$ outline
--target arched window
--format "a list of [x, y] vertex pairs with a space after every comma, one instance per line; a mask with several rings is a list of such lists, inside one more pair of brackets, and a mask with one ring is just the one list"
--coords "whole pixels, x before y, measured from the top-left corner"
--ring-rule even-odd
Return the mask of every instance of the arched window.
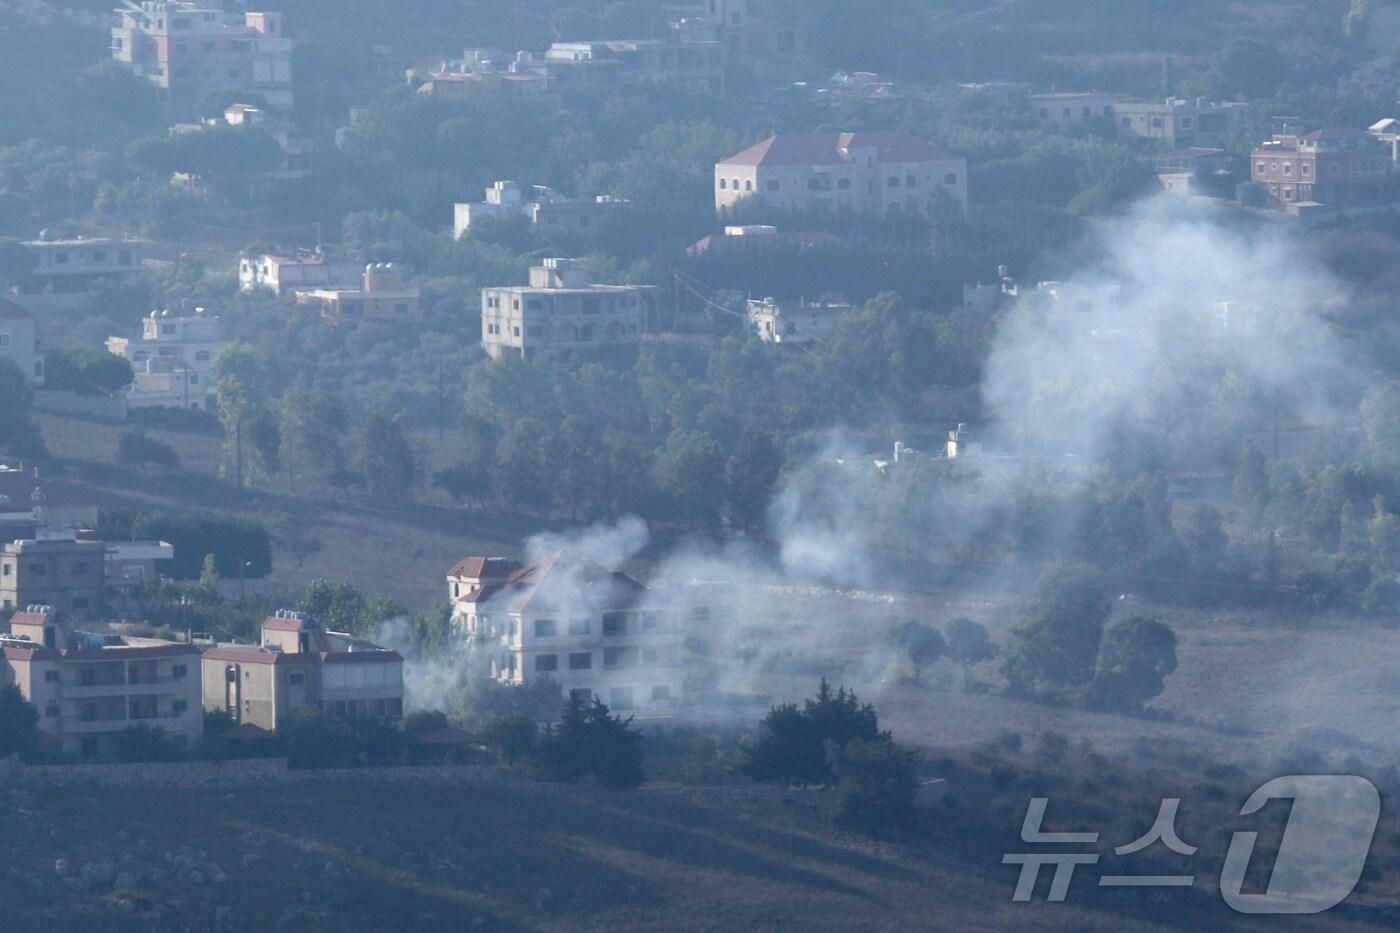
[[727, 180], [721, 177], [718, 184], [720, 189], [724, 190], [727, 189]]

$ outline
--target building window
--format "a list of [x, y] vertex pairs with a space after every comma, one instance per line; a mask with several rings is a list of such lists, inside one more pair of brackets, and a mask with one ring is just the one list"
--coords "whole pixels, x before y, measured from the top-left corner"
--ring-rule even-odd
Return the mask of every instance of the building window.
[[625, 617], [622, 613], [608, 613], [603, 615], [603, 627], [602, 632], [604, 636], [616, 636], [624, 634], [626, 630]]
[[537, 638], [551, 638], [557, 636], [557, 622], [554, 620], [541, 619], [534, 622], [534, 636]]
[[589, 635], [591, 630], [591, 621], [587, 618], [571, 619], [569, 622], [568, 634], [572, 636]]
[[45, 716], [51, 718], [56, 718], [60, 716], [60, 708], [58, 704], [50, 702], [45, 708]]
[[727, 190], [727, 180], [723, 178], [719, 178], [719, 188], [722, 190]]
[[912, 174], [907, 174], [905, 180], [905, 185], [908, 187], [917, 187], [917, 178]]
[[1292, 163], [1284, 163], [1282, 166], [1282, 171], [1285, 176], [1290, 176], [1292, 173]]
[[1262, 162], [1257, 163], [1256, 170], [1261, 175], [1267, 172], [1267, 162]]
[[49, 683], [55, 683], [59, 681], [60, 677], [59, 672], [55, 670], [50, 670], [45, 672], [45, 681]]
[[631, 709], [634, 705], [634, 693], [632, 687], [613, 687], [610, 692], [611, 707], [615, 709], [624, 710]]
[[33, 564], [31, 567], [31, 573], [37, 576], [41, 576], [46, 575], [47, 568], [45, 564]]
[[945, 174], [944, 180], [944, 184], [950, 186], [958, 184], [958, 176], [954, 173]]
[[304, 672], [294, 672], [289, 675], [289, 684], [293, 686], [300, 686], [305, 684], [305, 676]]
[[838, 190], [849, 190], [851, 187], [851, 180], [847, 178], [843, 178], [837, 180], [837, 186]]
[[188, 709], [188, 702], [185, 700], [176, 700], [172, 702], [172, 713], [177, 716], [185, 713]]
[[591, 652], [582, 652], [569, 654], [569, 670], [586, 670], [591, 669], [592, 665], [591, 663], [592, 659]]
[[780, 190], [780, 182], [775, 179], [767, 181], [767, 191], [775, 192]]
[[535, 662], [535, 669], [537, 673], [552, 672], [558, 670], [558, 656], [555, 654], [544, 654], [536, 656]]
[[187, 675], [187, 666], [183, 664], [178, 664], [172, 666], [172, 677], [176, 679], [184, 679]]
[[653, 702], [669, 701], [671, 697], [670, 685], [658, 685], [652, 687], [651, 697]]
[[887, 183], [888, 187], [892, 188], [896, 188], [900, 186], [900, 182], [898, 176], [889, 176]]
[[752, 180], [745, 179], [744, 186], [746, 191], [753, 191], [753, 184]]
[[592, 702], [592, 691], [587, 688], [576, 688], [570, 690], [570, 699], [577, 699], [586, 705]]

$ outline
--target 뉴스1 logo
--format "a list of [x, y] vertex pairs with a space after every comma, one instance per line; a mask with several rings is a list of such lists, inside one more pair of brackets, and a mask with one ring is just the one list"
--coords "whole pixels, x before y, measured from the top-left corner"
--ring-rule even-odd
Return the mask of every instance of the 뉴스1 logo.
[[[1267, 858], [1267, 853], [1255, 853], [1258, 832], [1238, 831], [1233, 834], [1221, 872], [1220, 891], [1228, 907], [1245, 914], [1315, 914], [1340, 904], [1355, 888], [1367, 860], [1380, 813], [1380, 796], [1374, 785], [1363, 777], [1347, 775], [1292, 775], [1273, 779], [1252, 793], [1240, 811], [1241, 817], [1257, 813], [1272, 799], [1292, 800], [1289, 817], [1264, 893], [1243, 893], [1244, 878], [1253, 858]], [[1101, 855], [1095, 852], [1031, 852], [1003, 854], [1003, 863], [1021, 866], [1013, 897], [1016, 902], [1030, 901], [1042, 868], [1053, 867], [1047, 901], [1065, 901], [1076, 867], [1097, 864]], [[1159, 843], [1178, 855], [1193, 856], [1198, 848], [1183, 841], [1174, 828], [1181, 798], [1164, 798], [1152, 827], [1141, 838], [1114, 848], [1116, 856], [1130, 856]], [[1029, 801], [1020, 839], [1027, 844], [1084, 846], [1098, 843], [1098, 832], [1048, 832], [1041, 829], [1049, 798], [1037, 797]], [[1194, 884], [1195, 875], [1102, 875], [1098, 887], [1188, 887]]]

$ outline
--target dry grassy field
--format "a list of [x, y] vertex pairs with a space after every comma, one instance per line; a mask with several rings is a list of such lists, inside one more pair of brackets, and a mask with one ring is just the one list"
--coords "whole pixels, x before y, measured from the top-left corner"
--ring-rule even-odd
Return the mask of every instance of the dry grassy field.
[[[783, 930], [1086, 930], [1223, 928], [1243, 921], [1209, 898], [1179, 894], [1167, 911], [1142, 902], [1012, 904], [1013, 869], [1001, 865], [997, 840], [939, 837], [883, 844], [832, 833], [815, 817], [812, 793], [754, 789], [652, 787], [629, 793], [523, 784], [397, 785], [330, 782], [289, 787], [241, 787], [211, 791], [136, 789], [97, 793], [84, 787], [0, 791], [6, 797], [7, 843], [0, 851], [0, 909], [5, 930], [225, 930], [256, 928], [328, 931], [431, 930], [548, 931], [601, 930], [716, 931]], [[81, 884], [85, 865], [103, 880]], [[1363, 929], [1372, 925], [1363, 911], [1352, 916]], [[114, 893], [111, 873], [125, 875]], [[62, 858], [68, 881], [54, 869]]]

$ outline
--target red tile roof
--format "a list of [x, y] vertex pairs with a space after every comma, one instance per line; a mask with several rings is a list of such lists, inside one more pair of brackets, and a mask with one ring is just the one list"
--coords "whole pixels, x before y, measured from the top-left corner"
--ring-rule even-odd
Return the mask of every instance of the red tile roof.
[[848, 163], [849, 159], [842, 151], [854, 148], [875, 148], [880, 162], [905, 163], [948, 160], [954, 157], [934, 144], [906, 134], [860, 132], [856, 133], [786, 134], [776, 135], [722, 161], [722, 165], [770, 166], [783, 165], [834, 165]]
[[[609, 570], [593, 561], [571, 558], [557, 551], [535, 562], [521, 566], [500, 583], [484, 586], [476, 592], [459, 597], [458, 601], [476, 604], [488, 602], [501, 594], [511, 597], [506, 606], [507, 612], [520, 613], [534, 601], [539, 600], [537, 607], [549, 611], [550, 607], [567, 608], [570, 604], [595, 608], [624, 608], [634, 602], [646, 589], [627, 575]], [[464, 563], [481, 558], [468, 558]]]
[[14, 625], [18, 624], [41, 625], [45, 624], [49, 621], [51, 614], [47, 612], [38, 612], [20, 611], [14, 613], [11, 617], [10, 624]]
[[28, 310], [4, 297], [0, 297], [0, 319], [13, 320], [33, 320], [33, 316]]
[[448, 578], [485, 579], [504, 579], [521, 568], [520, 562], [510, 558], [473, 556], [466, 558], [453, 567], [448, 573]]

